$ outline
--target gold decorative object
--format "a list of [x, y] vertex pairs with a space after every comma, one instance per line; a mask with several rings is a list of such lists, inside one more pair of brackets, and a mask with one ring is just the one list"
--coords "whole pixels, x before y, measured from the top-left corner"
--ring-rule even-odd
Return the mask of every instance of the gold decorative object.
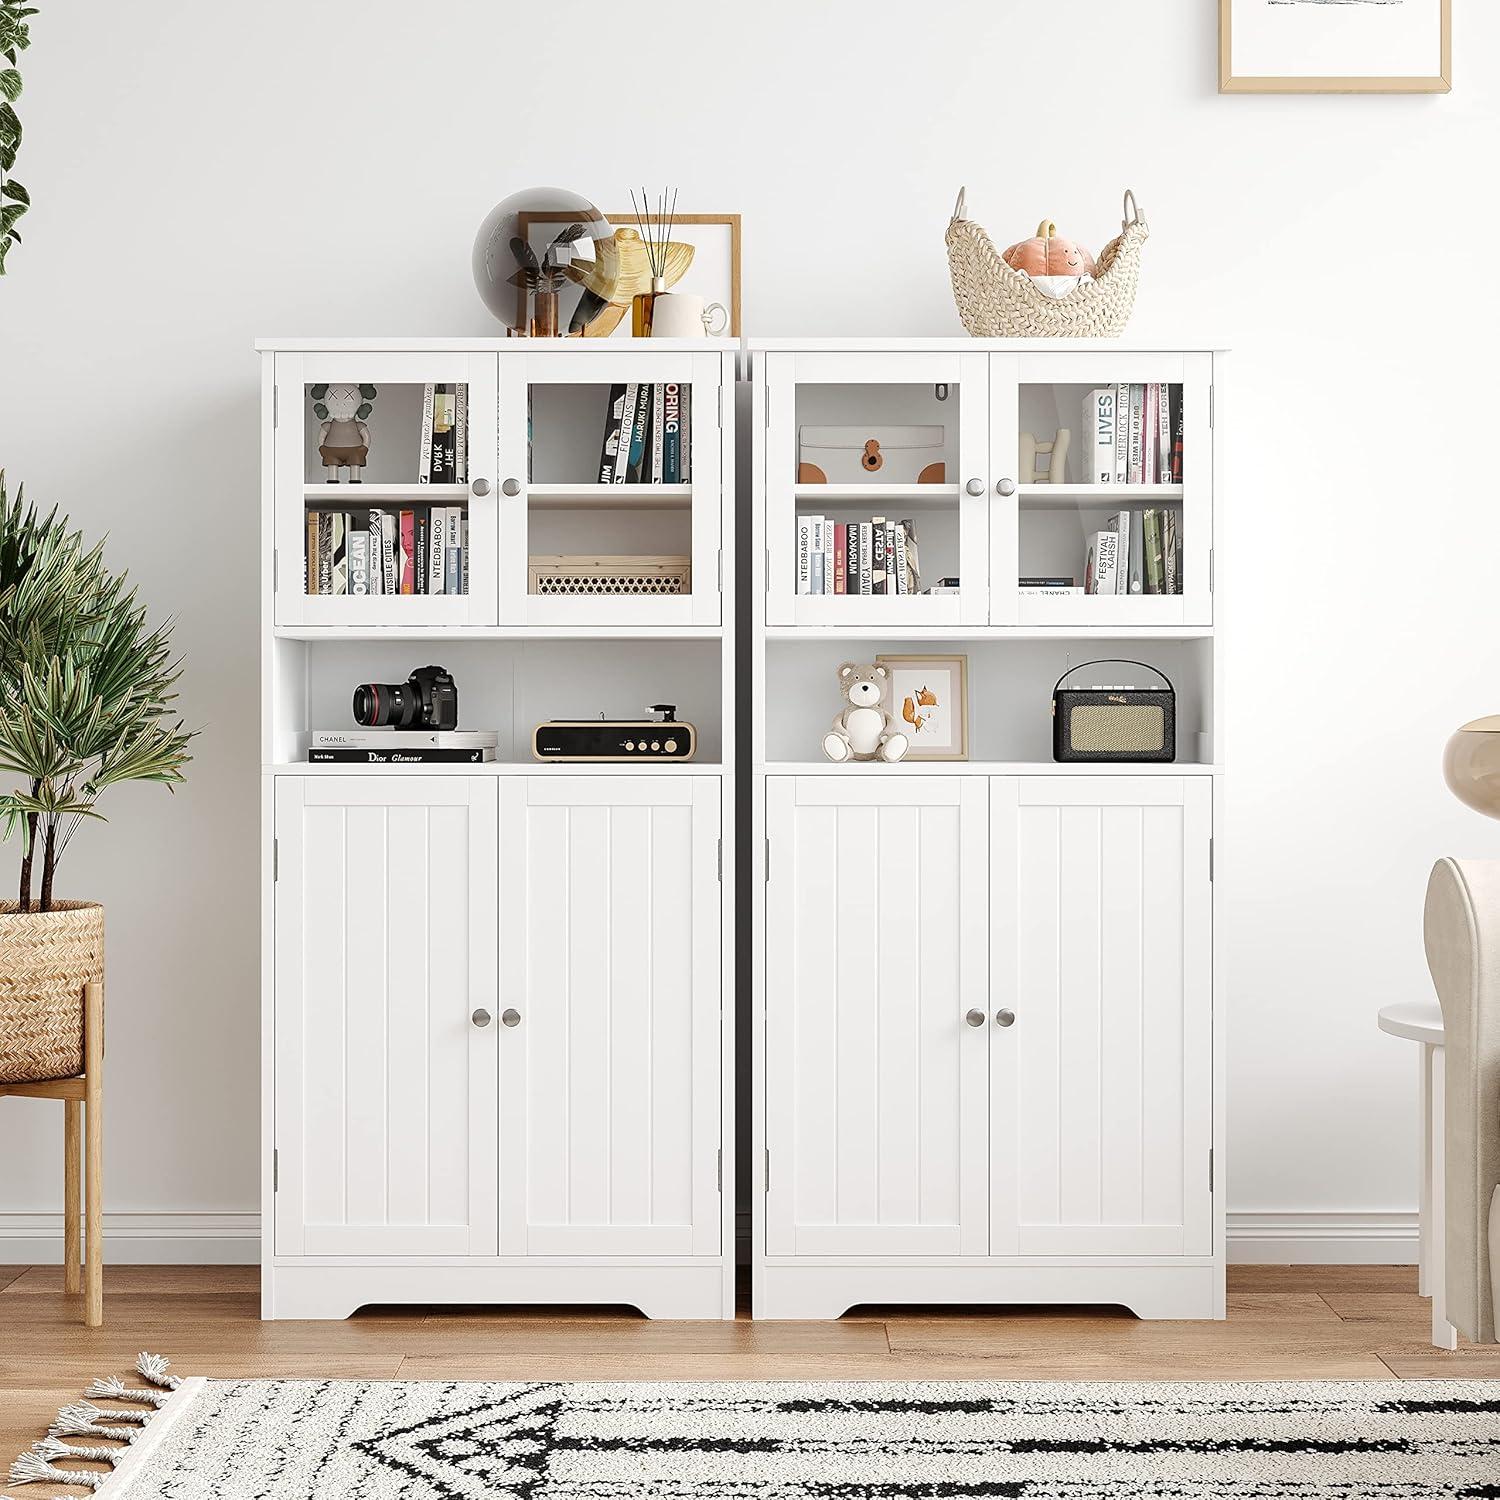
[[587, 291], [602, 299], [607, 305], [585, 328], [585, 337], [599, 337], [611, 334], [632, 306], [635, 297], [670, 288], [681, 280], [691, 266], [695, 251], [691, 244], [670, 241], [663, 244], [663, 286], [653, 288], [653, 272], [645, 241], [636, 228], [620, 227], [611, 237], [595, 242], [596, 257], [592, 263], [576, 263], [568, 267], [567, 275]]

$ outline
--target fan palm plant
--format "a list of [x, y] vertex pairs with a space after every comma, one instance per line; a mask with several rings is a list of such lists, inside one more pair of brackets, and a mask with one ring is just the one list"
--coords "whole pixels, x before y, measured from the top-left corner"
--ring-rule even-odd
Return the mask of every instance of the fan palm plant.
[[[21, 489], [10, 499], [0, 470], [0, 771], [19, 778], [14, 788], [0, 790], [0, 833], [20, 837], [22, 849], [18, 909], [51, 911], [57, 865], [83, 820], [104, 818], [95, 805], [107, 787], [134, 780], [181, 783], [191, 737], [172, 710], [181, 664], [170, 655], [170, 622], [150, 631], [133, 587], [105, 567], [102, 543], [89, 547], [55, 507], [45, 516], [24, 502]], [[34, 876], [40, 863], [40, 890], [33, 908]]]

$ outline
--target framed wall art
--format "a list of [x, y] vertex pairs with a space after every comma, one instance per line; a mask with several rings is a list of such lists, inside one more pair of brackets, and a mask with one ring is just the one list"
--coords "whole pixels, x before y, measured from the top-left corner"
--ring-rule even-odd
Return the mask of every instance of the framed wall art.
[[1451, 88], [1451, 0], [1220, 0], [1220, 92], [1399, 93], [1444, 93]]
[[874, 659], [891, 673], [890, 710], [899, 731], [906, 735], [910, 744], [904, 759], [908, 761], [968, 760], [967, 658], [964, 654], [943, 655], [923, 654], [919, 655], [879, 655]]

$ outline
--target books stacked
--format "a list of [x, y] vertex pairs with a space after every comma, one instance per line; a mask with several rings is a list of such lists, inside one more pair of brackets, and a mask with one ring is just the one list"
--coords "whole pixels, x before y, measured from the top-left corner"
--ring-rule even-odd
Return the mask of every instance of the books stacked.
[[465, 507], [415, 506], [399, 510], [374, 509], [346, 512], [310, 508], [306, 513], [305, 592], [310, 595], [461, 595], [469, 593], [468, 518]]
[[454, 484], [467, 482], [467, 384], [456, 385], [427, 383], [424, 388], [421, 440], [417, 471], [419, 483], [439, 483]]
[[671, 383], [632, 383], [612, 385], [598, 471], [600, 484], [683, 484], [691, 480], [690, 385]]
[[393, 728], [360, 729], [314, 732], [306, 759], [311, 763], [348, 764], [475, 764], [495, 761], [499, 732], [490, 730], [400, 730]]
[[1183, 593], [1182, 542], [1179, 512], [1170, 508], [1149, 508], [1138, 511], [1120, 511], [1087, 538], [1083, 591], [1090, 594], [1123, 594], [1170, 595]]
[[921, 589], [914, 521], [893, 521], [874, 516], [869, 522], [841, 522], [822, 516], [799, 515], [796, 524], [796, 592], [800, 595], [869, 594], [917, 594]]
[[1183, 476], [1183, 407], [1181, 386], [1159, 383], [1109, 385], [1091, 391], [1083, 398], [1083, 442], [1081, 447], [1084, 483], [1181, 484]]

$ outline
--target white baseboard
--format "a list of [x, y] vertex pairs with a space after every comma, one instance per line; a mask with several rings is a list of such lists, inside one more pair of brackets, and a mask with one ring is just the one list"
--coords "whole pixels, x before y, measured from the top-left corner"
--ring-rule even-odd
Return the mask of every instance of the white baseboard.
[[1227, 1224], [1227, 1260], [1239, 1264], [1416, 1264], [1418, 1242], [1418, 1215], [1414, 1212], [1349, 1213], [1332, 1212], [1230, 1213]]
[[[103, 1217], [104, 1255], [107, 1264], [256, 1264], [260, 1259], [259, 1213], [106, 1212]], [[0, 1264], [62, 1264], [63, 1226], [61, 1212], [16, 1213], [0, 1213]]]
[[[1287, 1213], [1231, 1213], [1228, 1217], [1228, 1260], [1235, 1264], [1412, 1264], [1417, 1258], [1417, 1215], [1411, 1212], [1357, 1213], [1291, 1212]], [[105, 1261], [116, 1264], [255, 1264], [260, 1258], [259, 1213], [127, 1213], [104, 1214]], [[62, 1217], [60, 1213], [0, 1213], [0, 1264], [60, 1264], [62, 1257]], [[742, 1217], [739, 1238], [748, 1243], [749, 1222]]]

